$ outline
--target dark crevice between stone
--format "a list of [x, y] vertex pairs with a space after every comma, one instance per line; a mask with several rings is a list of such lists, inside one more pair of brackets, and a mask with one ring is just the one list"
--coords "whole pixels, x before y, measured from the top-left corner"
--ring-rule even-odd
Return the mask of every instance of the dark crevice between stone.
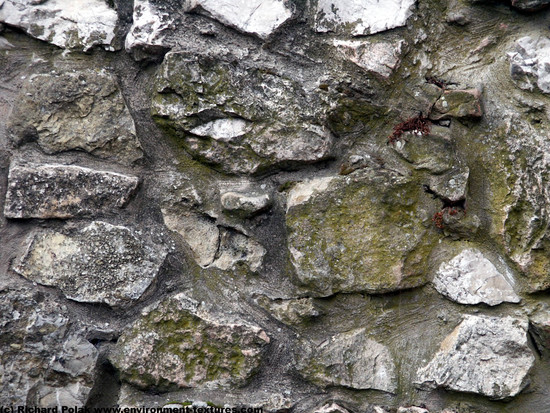
[[537, 339], [538, 334], [534, 330], [532, 326], [530, 325], [528, 330], [527, 333], [527, 337], [528, 343], [531, 348], [535, 350], [535, 352], [539, 359], [543, 357], [542, 349], [540, 348], [538, 344], [540, 339], [540, 337]]
[[96, 366], [97, 370], [95, 382], [85, 406], [88, 409], [111, 407], [115, 407], [118, 401], [121, 384], [118, 371], [115, 368], [108, 360], [106, 354], [103, 352], [99, 357]]

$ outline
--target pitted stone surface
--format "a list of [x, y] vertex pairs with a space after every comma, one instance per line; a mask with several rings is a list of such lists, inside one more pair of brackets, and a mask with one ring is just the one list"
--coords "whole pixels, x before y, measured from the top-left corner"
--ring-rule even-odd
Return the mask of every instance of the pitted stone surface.
[[94, 303], [99, 302], [114, 306], [127, 305], [140, 298], [156, 277], [167, 253], [164, 248], [147, 244], [128, 228], [109, 224], [97, 220], [78, 233], [72, 236], [50, 231], [37, 233], [31, 238], [25, 254], [15, 266], [14, 270], [26, 278], [44, 285], [57, 287], [69, 298], [76, 301]]
[[417, 376], [417, 382], [421, 387], [430, 388], [440, 387], [455, 391], [480, 394], [493, 399], [503, 399], [513, 397], [520, 393], [527, 384], [527, 374], [533, 365], [535, 358], [527, 343], [527, 332], [528, 324], [527, 320], [509, 317], [467, 316], [443, 342], [439, 350], [428, 364], [419, 370]]
[[164, 389], [185, 388], [215, 388], [244, 385], [256, 371], [261, 360], [263, 351], [270, 339], [262, 329], [239, 319], [230, 319], [223, 315], [208, 311], [199, 303], [180, 293], [146, 309], [135, 323], [123, 333], [111, 358], [112, 363], [120, 370], [122, 380], [142, 388], [160, 388]]
[[48, 0], [44, 1], [28, 0], [3, 0], [0, 5], [0, 22], [20, 28], [31, 36], [63, 48], [81, 50], [86, 51], [96, 45], [102, 46], [109, 50], [114, 50], [113, 43], [117, 21], [117, 14], [115, 10], [108, 7], [107, 3], [99, 0]]
[[353, 41], [334, 40], [333, 44], [340, 52], [345, 57], [367, 72], [376, 74], [385, 78], [389, 78], [399, 66], [401, 61], [401, 54], [404, 44], [403, 40], [395, 43], [385, 42]]
[[100, 171], [78, 166], [57, 164], [23, 164], [11, 163], [8, 179], [8, 187], [4, 212], [5, 216], [9, 218], [66, 218], [86, 216], [92, 216], [98, 213], [113, 211], [124, 206], [137, 187], [138, 183], [137, 177], [106, 171]]
[[333, 336], [320, 345], [307, 348], [298, 363], [298, 369], [304, 378], [322, 386], [343, 386], [355, 389], [373, 389], [391, 392], [396, 391], [397, 379], [393, 358], [387, 347], [367, 337], [367, 329], [359, 329]]

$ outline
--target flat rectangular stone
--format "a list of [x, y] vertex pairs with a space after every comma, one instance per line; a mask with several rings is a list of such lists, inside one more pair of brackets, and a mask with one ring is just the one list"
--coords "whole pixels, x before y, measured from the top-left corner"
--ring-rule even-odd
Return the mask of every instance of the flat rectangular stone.
[[95, 170], [82, 167], [57, 164], [32, 164], [20, 165], [12, 163], [9, 170], [7, 196], [4, 209], [4, 213], [7, 218], [66, 218], [88, 216], [92, 216], [98, 213], [112, 211], [122, 207], [126, 204], [138, 185], [138, 178], [113, 172]]

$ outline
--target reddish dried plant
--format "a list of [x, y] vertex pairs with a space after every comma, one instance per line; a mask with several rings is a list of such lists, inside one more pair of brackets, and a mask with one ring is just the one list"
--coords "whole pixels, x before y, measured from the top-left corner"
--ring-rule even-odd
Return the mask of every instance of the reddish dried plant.
[[443, 216], [444, 212], [443, 210], [434, 214], [433, 218], [432, 216], [432, 221], [437, 228], [442, 229], [444, 228], [444, 223]]
[[401, 139], [401, 136], [406, 132], [411, 132], [423, 135], [429, 134], [431, 128], [431, 124], [428, 118], [423, 116], [421, 112], [418, 116], [408, 119], [395, 126], [394, 126], [392, 134], [388, 138], [390, 144], [393, 144]]

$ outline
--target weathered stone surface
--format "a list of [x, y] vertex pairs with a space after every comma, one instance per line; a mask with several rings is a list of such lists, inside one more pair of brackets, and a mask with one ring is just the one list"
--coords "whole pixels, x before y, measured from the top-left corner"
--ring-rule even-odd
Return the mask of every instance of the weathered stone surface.
[[527, 385], [527, 375], [535, 359], [527, 343], [527, 320], [509, 317], [495, 317], [466, 315], [464, 319], [444, 341], [432, 360], [424, 367], [419, 370], [417, 382], [421, 387], [432, 388], [440, 387], [456, 391], [481, 394], [492, 399], [504, 399], [516, 396]]
[[179, 233], [193, 251], [193, 257], [199, 265], [205, 268], [212, 267], [224, 270], [230, 270], [244, 264], [252, 271], [256, 271], [261, 267], [266, 250], [263, 246], [253, 239], [235, 230], [219, 227], [214, 219], [189, 210], [180, 210], [167, 208], [162, 210], [165, 225], [171, 230]]
[[310, 293], [323, 296], [341, 292], [352, 292], [363, 291], [373, 293], [382, 293], [420, 285], [426, 282], [423, 276], [423, 270], [430, 247], [436, 240], [436, 234], [423, 225], [424, 208], [420, 200], [425, 197], [429, 203], [429, 198], [422, 190], [421, 185], [416, 185], [408, 178], [386, 171], [363, 169], [346, 176], [308, 182], [296, 185], [289, 194], [286, 219], [290, 256], [298, 284], [304, 286]]
[[529, 318], [532, 335], [539, 351], [547, 358], [550, 354], [550, 312], [546, 306], [532, 314]]
[[343, 407], [334, 402], [330, 403], [328, 403], [320, 407], [313, 412], [315, 413], [349, 413], [349, 411]]
[[98, 352], [94, 346], [83, 337], [82, 331], [73, 329], [74, 324], [69, 318], [66, 307], [55, 301], [45, 300], [42, 293], [25, 290], [4, 289], [0, 291], [0, 402], [4, 405], [31, 405], [40, 407], [73, 406], [83, 407], [86, 403], [95, 379], [95, 368]]
[[174, 23], [174, 14], [167, 10], [163, 10], [161, 4], [157, 4], [148, 0], [134, 0], [133, 11], [133, 22], [125, 40], [125, 48], [128, 52], [143, 51], [151, 53], [162, 53], [168, 49], [164, 41], [165, 34], [171, 28]]
[[403, 138], [396, 142], [392, 147], [403, 159], [412, 164], [415, 169], [428, 171], [434, 174], [441, 174], [448, 171], [455, 165], [456, 161], [454, 157], [451, 143], [443, 137], [434, 134], [423, 135], [408, 132], [403, 135]]
[[476, 89], [471, 89], [467, 90], [445, 90], [440, 98], [436, 101], [430, 114], [430, 119], [437, 120], [442, 120], [454, 118], [480, 118], [483, 114], [481, 103], [481, 92]]
[[510, 71], [512, 78], [518, 86], [523, 89], [532, 91], [536, 87], [544, 93], [550, 93], [550, 39], [543, 37], [536, 38], [527, 36], [519, 39], [515, 45], [515, 51], [508, 53], [510, 61]]
[[24, 164], [11, 163], [8, 179], [8, 188], [4, 212], [5, 216], [9, 218], [67, 218], [83, 216], [89, 216], [102, 212], [113, 211], [124, 206], [138, 185], [138, 178], [108, 171], [100, 171], [77, 166], [56, 164]]
[[474, 304], [485, 303], [492, 306], [507, 302], [519, 303], [520, 299], [516, 294], [508, 278], [511, 273], [505, 275], [498, 271], [494, 264], [485, 257], [482, 252], [474, 248], [469, 248], [464, 250], [450, 260], [442, 263], [436, 273], [433, 283], [435, 287], [439, 292], [452, 300], [462, 304]]
[[222, 206], [227, 212], [237, 214], [245, 217], [249, 217], [264, 211], [269, 208], [271, 204], [271, 200], [268, 194], [248, 194], [233, 192], [226, 192], [221, 197], [221, 202]]
[[148, 245], [140, 239], [138, 234], [125, 227], [112, 225], [97, 220], [73, 236], [50, 231], [40, 232], [34, 235], [29, 242], [26, 253], [15, 266], [14, 270], [26, 278], [44, 285], [58, 287], [70, 299], [81, 302], [101, 302], [113, 306], [126, 305], [140, 298], [156, 277], [167, 253], [164, 247]]
[[119, 370], [123, 380], [140, 387], [162, 389], [208, 387], [243, 386], [258, 368], [264, 348], [271, 341], [263, 330], [242, 320], [231, 320], [220, 314], [215, 314], [206, 310], [197, 302], [180, 293], [143, 311], [142, 316], [120, 337], [115, 351], [111, 356], [111, 361]]
[[324, 387], [337, 385], [358, 389], [375, 389], [387, 392], [392, 392], [396, 390], [397, 380], [393, 359], [387, 347], [367, 337], [366, 329], [357, 329], [352, 331], [333, 336], [318, 346], [310, 346], [305, 349], [304, 354], [300, 356], [297, 367], [299, 372], [305, 379]]
[[430, 177], [430, 183], [429, 188], [439, 197], [446, 200], [454, 202], [464, 200], [466, 196], [467, 186], [469, 175], [469, 167], [460, 167], [462, 168], [457, 168], [441, 175], [435, 175]]
[[547, 7], [550, 5], [550, 0], [512, 0], [512, 6], [520, 10], [525, 11], [537, 11]]
[[115, 30], [117, 22], [117, 13], [104, 2], [99, 0], [48, 0], [44, 1], [28, 0], [3, 0], [0, 5], [0, 22], [20, 28], [31, 36], [63, 48], [81, 50], [86, 51], [96, 45], [102, 46], [109, 50], [114, 50], [113, 43], [115, 36]]
[[233, 64], [219, 61], [207, 56], [171, 52], [166, 55], [157, 79], [155, 95], [152, 104], [152, 113], [155, 120], [162, 128], [196, 158], [226, 172], [235, 173], [255, 173], [278, 167], [295, 167], [303, 164], [319, 162], [329, 157], [334, 138], [325, 126], [325, 109], [319, 97], [296, 82], [265, 70], [243, 66], [236, 60]]
[[267, 37], [292, 16], [292, 13], [283, 0], [234, 0], [230, 2], [222, 0], [185, 0], [184, 5], [184, 9], [188, 11], [200, 8], [215, 19], [242, 32], [253, 34], [261, 38]]
[[112, 159], [123, 163], [130, 164], [143, 156], [141, 146], [136, 136], [134, 123], [113, 75], [104, 70], [82, 70], [70, 72], [39, 74], [30, 76], [24, 85], [16, 106], [8, 121], [8, 126], [12, 131], [15, 141], [19, 144], [34, 140], [46, 153], [51, 154], [72, 150], [80, 150], [88, 152], [101, 158]]
[[272, 300], [265, 296], [262, 296], [257, 299], [258, 304], [267, 310], [278, 320], [287, 325], [299, 325], [312, 319], [319, 316], [320, 314], [314, 303], [313, 299], [309, 297], [296, 299], [282, 300]]
[[404, 45], [404, 41], [400, 41], [395, 43], [385, 42], [353, 41], [334, 40], [333, 44], [339, 50], [342, 55], [366, 71], [386, 78], [390, 77], [399, 66], [401, 61], [400, 56]]
[[342, 31], [357, 36], [376, 33], [405, 25], [408, 18], [412, 13], [412, 7], [415, 3], [415, 0], [390, 0], [382, 3], [375, 0], [317, 0], [315, 12], [315, 28], [317, 32]]

